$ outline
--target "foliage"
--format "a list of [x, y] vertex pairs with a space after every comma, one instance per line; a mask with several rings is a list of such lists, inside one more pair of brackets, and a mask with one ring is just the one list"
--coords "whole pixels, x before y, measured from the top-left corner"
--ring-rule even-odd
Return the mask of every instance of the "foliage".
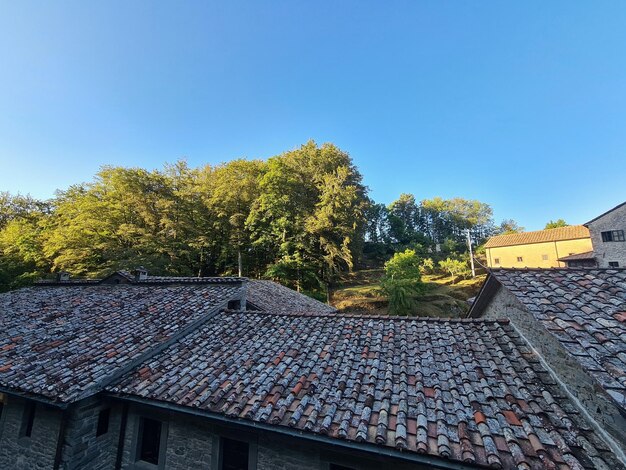
[[421, 273], [420, 268], [422, 261], [416, 254], [417, 253], [413, 250], [408, 249], [403, 252], [395, 253], [393, 257], [384, 264], [385, 276], [389, 279], [393, 280], [408, 279], [420, 281], [421, 277]]
[[415, 303], [414, 299], [423, 291], [423, 285], [421, 281], [421, 260], [417, 255], [415, 251], [407, 249], [403, 252], [397, 253], [388, 261], [384, 264], [385, 274], [381, 281], [381, 287], [388, 297], [390, 313], [397, 315], [407, 315], [415, 310]]
[[551, 229], [556, 228], [569, 226], [569, 224], [563, 219], [559, 219], [555, 221], [551, 220], [545, 225], [544, 229]]
[[500, 226], [496, 230], [495, 234], [500, 235], [510, 234], [515, 233], [520, 233], [524, 231], [524, 227], [520, 226], [515, 220], [511, 219], [506, 219], [501, 222]]
[[430, 274], [434, 273], [435, 269], [435, 264], [432, 258], [424, 258], [420, 267], [420, 271], [423, 273], [430, 273]]
[[459, 260], [457, 259], [447, 258], [444, 260], [439, 261], [439, 267], [446, 272], [450, 274], [453, 284], [456, 276], [462, 276], [466, 277], [469, 273], [469, 269], [467, 261]]
[[330, 143], [320, 145], [310, 141], [300, 147], [262, 161], [238, 159], [215, 166], [189, 167], [183, 160], [153, 171], [140, 168], [104, 167], [90, 181], [73, 185], [60, 192], [50, 201], [39, 201], [29, 196], [0, 193], [0, 290], [26, 283], [51, 271], [66, 271], [79, 276], [103, 276], [113, 271], [142, 265], [155, 274], [207, 276], [239, 273], [253, 277], [270, 277], [293, 287], [329, 296], [340, 275], [364, 264], [379, 267], [387, 260], [387, 284], [400, 305], [408, 305], [404, 298], [416, 295], [420, 288], [420, 269], [432, 272], [441, 260], [458, 258], [467, 251], [465, 239], [468, 229], [476, 245], [498, 230], [493, 225], [491, 208], [483, 202], [458, 198], [448, 199], [436, 198], [417, 201], [414, 195], [404, 194], [387, 206], [371, 201], [361, 175], [348, 154]]
[[409, 315], [415, 311], [415, 297], [421, 293], [420, 285], [422, 284], [411, 279], [402, 279], [396, 280], [386, 279], [380, 284], [388, 298], [389, 304], [389, 313], [393, 315]]
[[48, 203], [36, 201], [29, 197], [12, 196], [7, 193], [0, 193], [0, 292], [25, 285], [40, 277], [50, 269], [49, 263], [43, 254], [43, 232], [49, 208]]

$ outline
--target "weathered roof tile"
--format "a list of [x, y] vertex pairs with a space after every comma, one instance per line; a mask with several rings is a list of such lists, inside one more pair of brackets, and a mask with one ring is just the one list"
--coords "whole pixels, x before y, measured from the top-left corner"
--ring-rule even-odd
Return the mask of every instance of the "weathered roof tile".
[[626, 309], [626, 269], [565, 269], [502, 269], [492, 270], [491, 274], [519, 300], [535, 317], [618, 403], [626, 413], [626, 404], [623, 398], [626, 394], [626, 323], [621, 315]]
[[[109, 390], [122, 396], [134, 395], [184, 406], [193, 405], [201, 410], [376, 445], [382, 445], [408, 452], [427, 453], [450, 459], [508, 468], [550, 468], [553, 464], [573, 468], [594, 462], [576, 442], [587, 440], [593, 448], [597, 439], [591, 430], [577, 424], [581, 419], [578, 414], [565, 412], [568, 407], [553, 384], [545, 384], [540, 378], [546, 374], [537, 361], [529, 362], [525, 356], [526, 346], [506, 321], [438, 321], [414, 319], [387, 319], [337, 315], [284, 315], [253, 312], [231, 312], [222, 314], [159, 354], [150, 370], [160, 370], [167, 383], [184, 380], [187, 392], [184, 399], [168, 392], [175, 386], [163, 387], [159, 380], [146, 380], [145, 365], [127, 375]], [[205, 367], [188, 371], [189, 364], [201, 361]], [[232, 388], [224, 383], [241, 385]]]
[[71, 402], [83, 394], [134, 361], [140, 360], [155, 347], [173, 337], [195, 321], [200, 319], [235, 295], [240, 287], [224, 284], [115, 286], [115, 285], [83, 285], [38, 286], [0, 294], [0, 317], [4, 331], [0, 336], [0, 386], [25, 393], [39, 394], [53, 401]]

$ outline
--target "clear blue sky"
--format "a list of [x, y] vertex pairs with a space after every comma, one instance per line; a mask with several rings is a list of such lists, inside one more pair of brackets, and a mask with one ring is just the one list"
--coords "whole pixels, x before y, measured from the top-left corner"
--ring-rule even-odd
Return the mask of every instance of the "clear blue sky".
[[582, 223], [626, 199], [626, 1], [583, 1], [341, 1], [167, 2], [163, 1], [39, 2], [0, 0], [0, 189], [50, 198], [55, 189], [90, 179], [102, 164], [155, 168], [184, 156], [193, 166], [241, 157], [264, 158], [294, 148], [310, 139], [333, 142], [353, 156], [375, 200], [388, 203], [407, 191], [421, 199], [435, 196], [476, 198], [492, 204], [496, 219], [513, 218], [528, 229], [540, 229], [547, 220], [562, 217], [571, 223]]

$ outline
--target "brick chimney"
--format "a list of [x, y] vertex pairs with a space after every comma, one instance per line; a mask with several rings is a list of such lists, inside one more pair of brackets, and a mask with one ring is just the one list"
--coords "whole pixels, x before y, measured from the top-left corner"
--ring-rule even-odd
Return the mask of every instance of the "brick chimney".
[[133, 272], [135, 280], [136, 281], [143, 281], [147, 280], [148, 276], [148, 271], [142, 266], [138, 266]]

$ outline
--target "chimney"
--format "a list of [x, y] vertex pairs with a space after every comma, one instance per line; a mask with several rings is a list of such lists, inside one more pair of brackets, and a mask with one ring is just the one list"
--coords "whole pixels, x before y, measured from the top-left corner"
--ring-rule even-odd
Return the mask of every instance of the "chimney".
[[138, 266], [133, 272], [135, 280], [136, 281], [143, 281], [147, 280], [148, 276], [148, 274], [147, 269], [142, 266]]
[[60, 272], [56, 274], [57, 282], [68, 282], [70, 279], [70, 274], [67, 272]]

